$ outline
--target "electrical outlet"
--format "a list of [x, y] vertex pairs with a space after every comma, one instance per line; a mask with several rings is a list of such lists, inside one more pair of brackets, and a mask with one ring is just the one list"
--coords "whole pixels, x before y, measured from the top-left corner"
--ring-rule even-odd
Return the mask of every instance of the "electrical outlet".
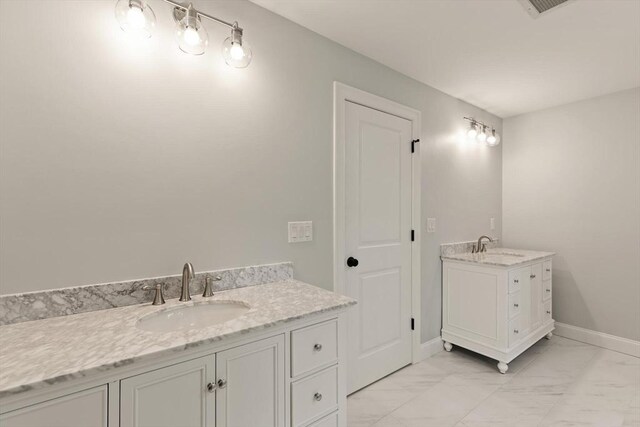
[[495, 230], [495, 218], [491, 217], [493, 218], [490, 218], [490, 228], [491, 230]]
[[312, 221], [302, 221], [298, 222], [288, 222], [288, 243], [308, 242], [313, 240], [313, 230]]
[[434, 233], [436, 230], [436, 219], [434, 218], [427, 218], [427, 233]]

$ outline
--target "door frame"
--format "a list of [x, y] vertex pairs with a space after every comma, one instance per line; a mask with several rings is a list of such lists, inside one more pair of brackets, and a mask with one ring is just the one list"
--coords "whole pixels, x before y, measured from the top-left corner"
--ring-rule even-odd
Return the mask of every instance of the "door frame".
[[[345, 110], [346, 102], [350, 102], [402, 118], [412, 122], [412, 140], [420, 139], [421, 112], [390, 100], [335, 81], [333, 87], [334, 94], [333, 173], [333, 200], [334, 204], [333, 215], [334, 252], [333, 267], [334, 291], [341, 294], [346, 294], [345, 281], [346, 274], [344, 269], [346, 224], [345, 223], [346, 206], [345, 201], [345, 150], [346, 146], [345, 127]], [[411, 246], [411, 262], [412, 266], [411, 277], [411, 314], [414, 321], [414, 328], [412, 332], [412, 364], [421, 361], [421, 259], [420, 255], [421, 239], [421, 169], [420, 144], [418, 143], [412, 156], [412, 228], [415, 232], [415, 238]]]

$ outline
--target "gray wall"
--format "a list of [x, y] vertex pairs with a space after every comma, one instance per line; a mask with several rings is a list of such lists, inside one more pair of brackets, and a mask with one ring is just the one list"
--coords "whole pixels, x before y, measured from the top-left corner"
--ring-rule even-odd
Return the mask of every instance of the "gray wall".
[[[11, 293], [179, 273], [186, 259], [193, 262], [197, 270], [292, 260], [297, 278], [331, 290], [332, 285], [332, 82], [336, 80], [422, 110], [423, 230], [428, 216], [438, 218], [438, 233], [423, 235], [423, 340], [440, 335], [440, 266], [438, 246], [443, 241], [470, 240], [488, 231], [489, 217], [496, 217], [498, 237], [501, 224], [501, 150], [462, 144], [456, 141], [464, 126], [462, 116], [472, 115], [501, 127], [501, 120], [474, 107], [406, 77], [257, 6], [243, 1], [195, 2], [203, 11], [241, 22], [254, 51], [254, 61], [245, 71], [225, 67], [218, 49], [228, 30], [206, 23], [211, 43], [204, 57], [183, 55], [174, 44], [171, 8], [159, 0], [149, 0], [158, 20], [156, 35], [145, 43], [131, 43], [114, 20], [114, 1], [0, 1], [0, 92], [1, 186], [0, 293]], [[288, 245], [285, 224], [293, 220], [314, 220], [314, 242]], [[15, 17], [28, 17], [28, 26]]]
[[555, 251], [553, 281], [553, 310], [556, 321], [640, 341], [640, 88], [626, 91], [504, 120], [505, 143], [503, 151], [503, 187], [504, 243], [509, 246]]

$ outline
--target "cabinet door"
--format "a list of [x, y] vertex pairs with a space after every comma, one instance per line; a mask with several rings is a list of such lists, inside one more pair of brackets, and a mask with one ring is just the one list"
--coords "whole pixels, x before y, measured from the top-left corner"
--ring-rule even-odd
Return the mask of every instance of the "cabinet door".
[[[215, 403], [215, 389], [213, 385], [215, 374], [214, 356], [208, 356], [170, 366], [125, 379], [121, 381], [121, 427], [164, 427], [198, 427], [213, 426]], [[211, 383], [211, 392], [207, 387]]]
[[542, 300], [542, 274], [543, 270], [541, 262], [540, 264], [536, 264], [531, 267], [530, 285], [531, 287], [531, 330], [533, 331], [542, 325], [542, 312], [541, 308]]
[[218, 387], [216, 403], [216, 427], [266, 427], [285, 426], [285, 384], [284, 335], [277, 336], [230, 349], [216, 354], [216, 366], [218, 378]]
[[0, 426], [5, 427], [92, 427], [107, 426], [107, 386], [104, 385], [47, 401], [21, 409], [0, 415]]

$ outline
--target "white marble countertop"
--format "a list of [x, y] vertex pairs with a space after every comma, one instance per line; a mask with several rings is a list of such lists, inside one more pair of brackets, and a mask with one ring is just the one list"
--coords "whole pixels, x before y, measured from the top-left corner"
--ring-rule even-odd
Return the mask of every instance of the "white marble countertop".
[[[149, 303], [13, 324], [0, 327], [0, 398], [101, 372], [156, 357], [203, 345], [296, 320], [312, 315], [342, 308], [355, 304], [355, 300], [296, 280], [287, 280], [267, 284], [223, 291], [210, 298], [194, 297], [189, 304], [170, 299], [165, 305], [153, 306]], [[219, 324], [200, 329], [162, 333], [144, 331], [136, 327], [137, 320], [151, 313], [169, 308], [213, 300], [226, 301], [242, 301], [252, 308], [241, 317]]]
[[508, 267], [529, 262], [552, 256], [556, 253], [552, 252], [532, 251], [527, 250], [503, 248], [492, 248], [483, 253], [458, 253], [443, 255], [440, 257], [444, 260], [452, 260], [468, 262], [479, 264], [491, 265]]

